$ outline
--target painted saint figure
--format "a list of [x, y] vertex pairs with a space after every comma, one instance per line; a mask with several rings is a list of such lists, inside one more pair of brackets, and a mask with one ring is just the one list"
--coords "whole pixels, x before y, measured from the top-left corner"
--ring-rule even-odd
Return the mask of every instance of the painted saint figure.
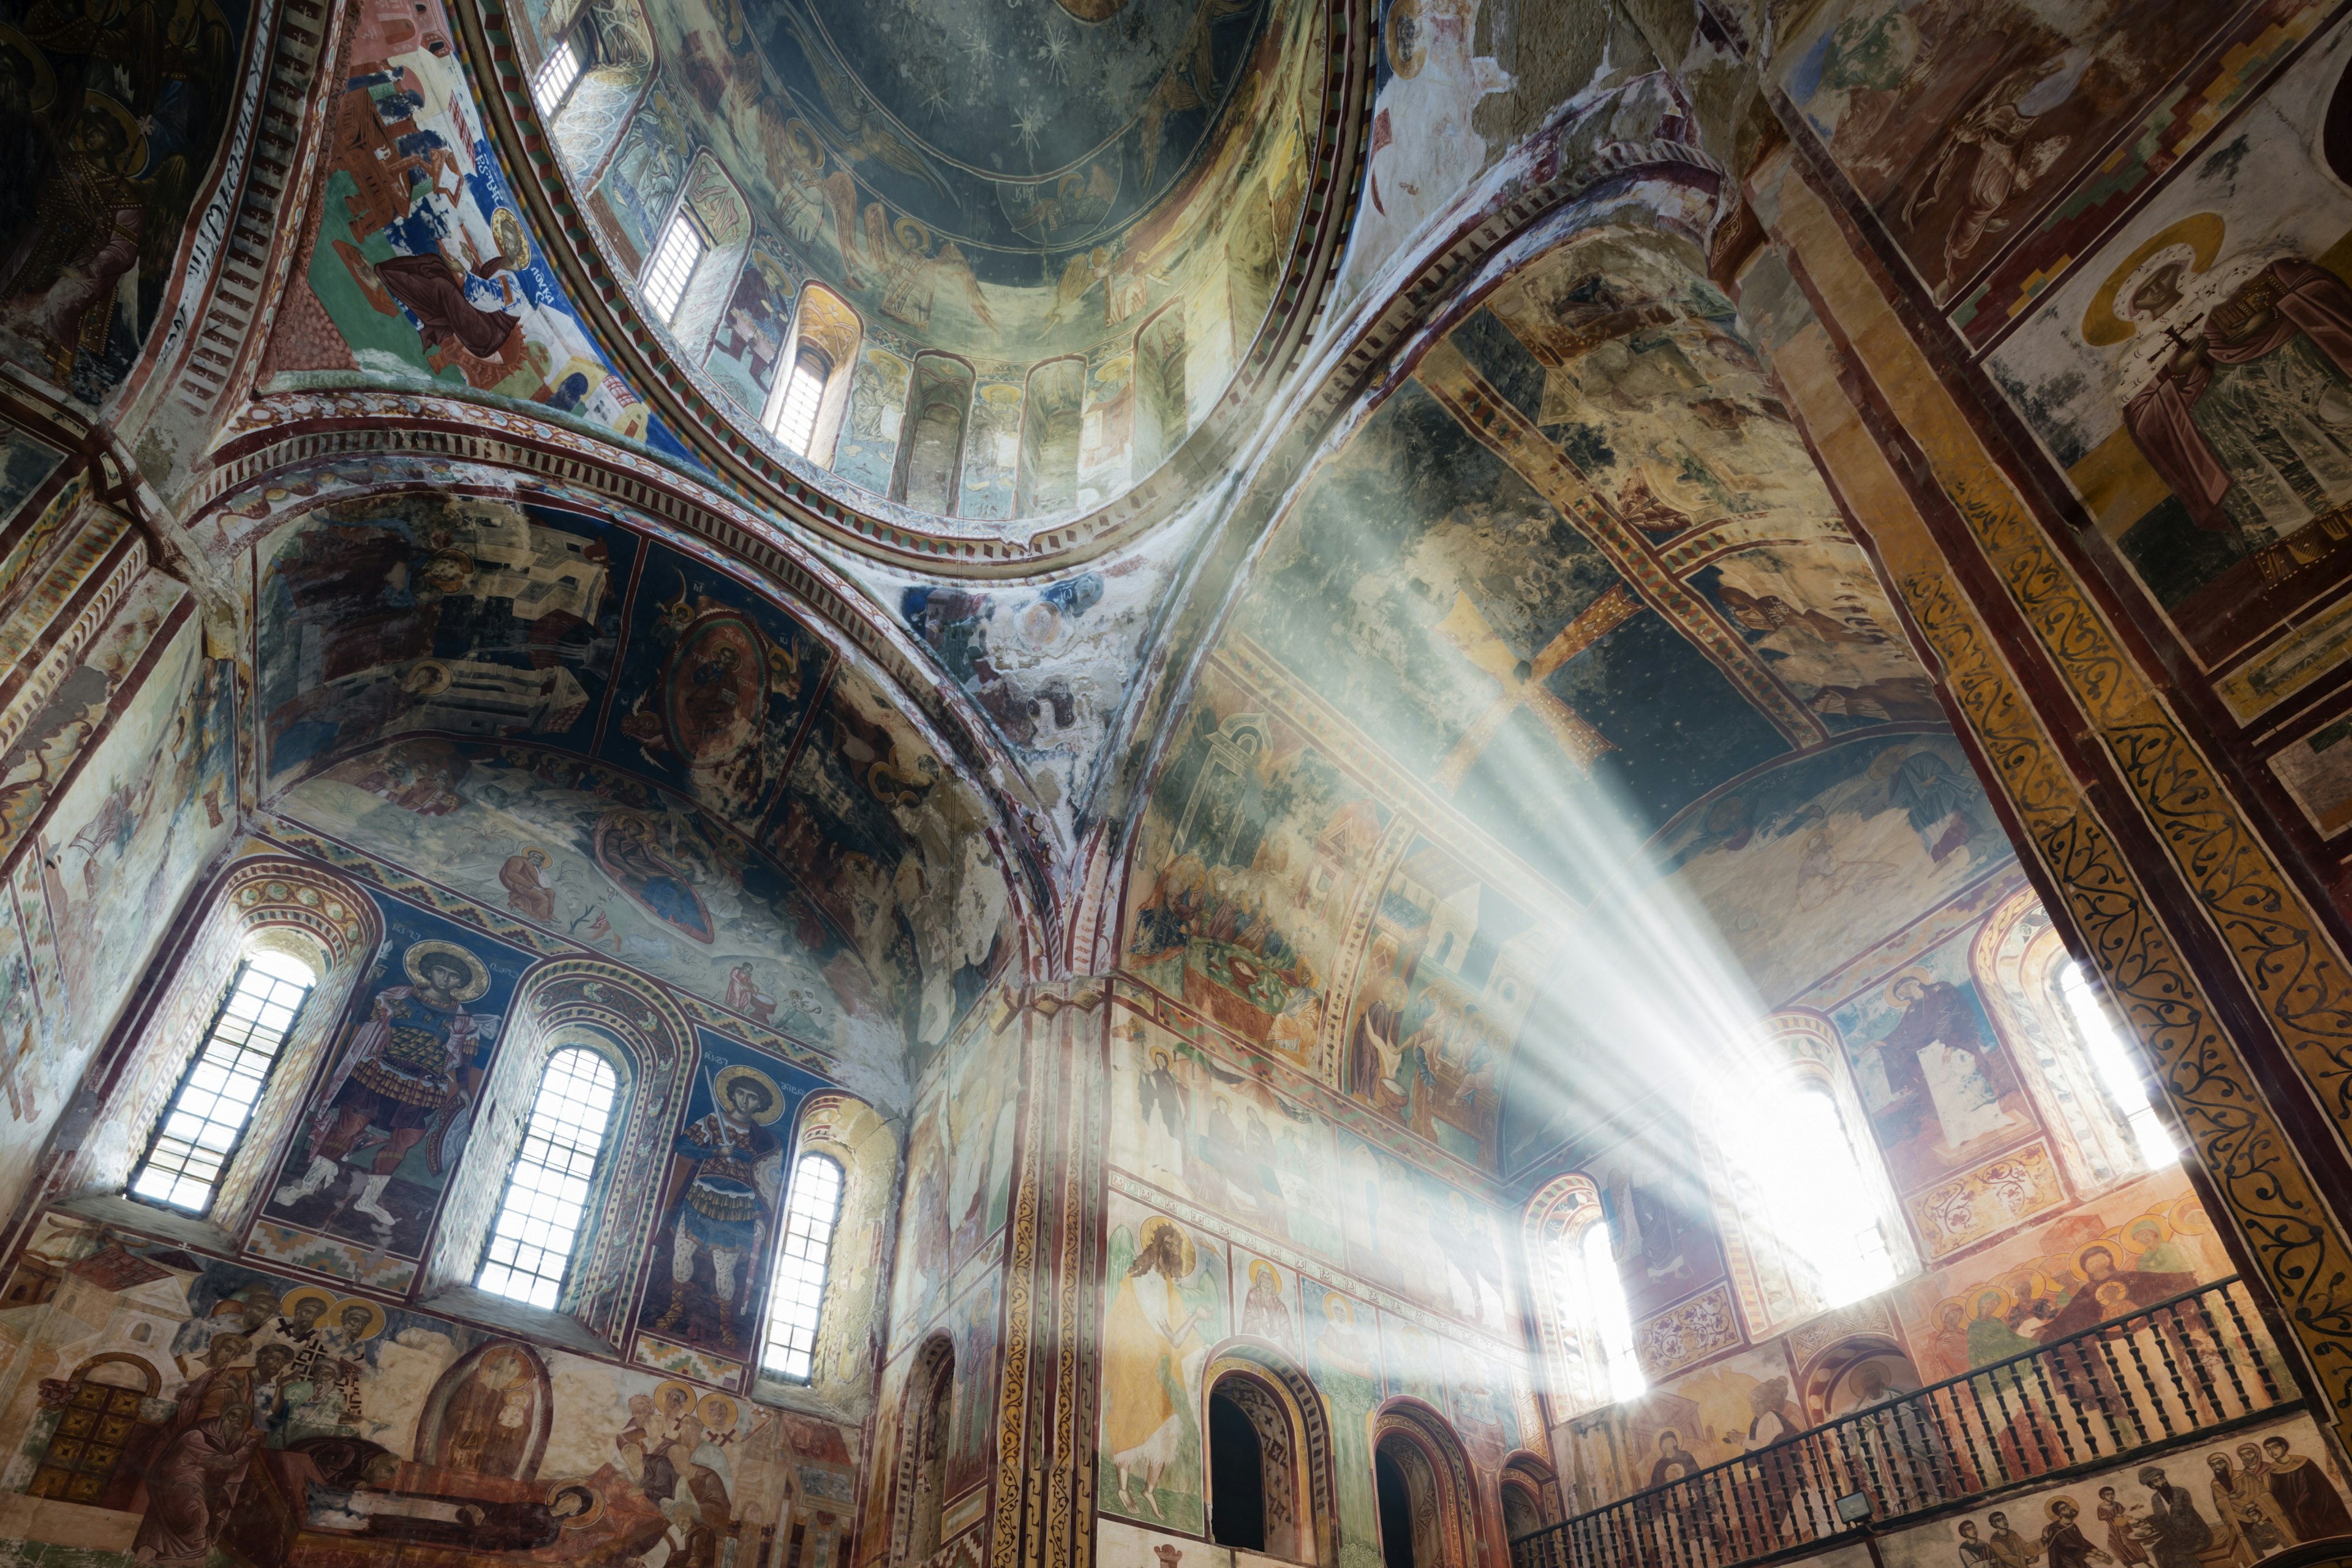
[[717, 1107], [689, 1126], [673, 1141], [674, 1173], [663, 1225], [670, 1236], [670, 1295], [667, 1310], [653, 1325], [656, 1331], [708, 1340], [709, 1326], [687, 1321], [698, 1248], [709, 1253], [712, 1272], [709, 1293], [717, 1316], [717, 1339], [729, 1351], [738, 1348], [737, 1314], [749, 1309], [757, 1289], [756, 1270], [745, 1266], [758, 1259], [776, 1210], [782, 1178], [783, 1149], [769, 1127], [784, 1110], [782, 1093], [771, 1078], [753, 1068], [738, 1064], [720, 1070], [711, 1083]]
[[356, 1032], [310, 1130], [307, 1170], [299, 1179], [281, 1184], [272, 1195], [273, 1207], [288, 1207], [318, 1194], [347, 1164], [352, 1177], [342, 1203], [371, 1220], [386, 1239], [398, 1219], [380, 1204], [386, 1188], [412, 1150], [424, 1142], [428, 1171], [436, 1177], [451, 1164], [466, 1112], [474, 1100], [500, 1018], [493, 1014], [470, 1014], [465, 1005], [488, 992], [491, 979], [482, 961], [451, 942], [427, 941], [411, 944], [402, 959], [410, 984], [387, 987], [374, 996], [370, 1020]]
[[[1186, 1434], [1186, 1416], [1177, 1394], [1193, 1388], [1207, 1350], [1198, 1331], [1207, 1309], [1187, 1304], [1182, 1288], [1197, 1268], [1195, 1245], [1176, 1223], [1160, 1215], [1142, 1222], [1135, 1259], [1118, 1286], [1108, 1317], [1103, 1357], [1104, 1436], [1117, 1474], [1117, 1495], [1121, 1510], [1132, 1512], [1140, 1505], [1165, 1518], [1158, 1495], [1160, 1478], [1174, 1460]], [[1142, 1488], [1139, 1500], [1129, 1494], [1139, 1479]]]
[[2293, 1453], [2286, 1437], [2273, 1435], [2262, 1441], [2268, 1469], [2266, 1479], [2278, 1520], [2298, 1542], [2352, 1534], [2352, 1516], [2321, 1463]]

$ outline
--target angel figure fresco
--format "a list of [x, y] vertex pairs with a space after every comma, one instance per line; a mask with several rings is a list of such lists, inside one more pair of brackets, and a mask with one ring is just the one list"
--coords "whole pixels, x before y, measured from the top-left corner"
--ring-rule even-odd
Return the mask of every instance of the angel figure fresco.
[[[746, 1321], [759, 1293], [758, 1269], [777, 1208], [782, 1183], [783, 1146], [770, 1128], [787, 1110], [784, 1095], [772, 1078], [753, 1067], [738, 1064], [720, 1068], [708, 1084], [713, 1108], [675, 1137], [671, 1176], [660, 1223], [668, 1238], [668, 1305], [651, 1329], [698, 1346], [714, 1344], [732, 1352], [740, 1347], [739, 1322]], [[699, 1255], [707, 1255], [710, 1278], [697, 1289]]]
[[779, 7], [780, 17], [790, 29], [816, 82], [829, 114], [810, 116], [823, 124], [821, 132], [833, 152], [873, 179], [872, 164], [919, 180], [951, 204], [955, 196], [915, 145], [898, 132], [888, 116], [877, 106], [851, 74], [840, 67], [827, 44], [794, 6]]
[[28, 361], [58, 381], [94, 393], [122, 374], [152, 311], [202, 174], [224, 129], [236, 47], [236, 30], [215, 0], [46, 0], [11, 11], [18, 25], [0, 29], [0, 119], [12, 145], [25, 149], [26, 179], [0, 201], [0, 334], [23, 342]]
[[379, 1246], [387, 1245], [403, 1218], [382, 1205], [387, 1188], [413, 1152], [423, 1146], [426, 1170], [436, 1184], [455, 1162], [501, 1019], [497, 1014], [469, 1012], [467, 1005], [488, 993], [492, 980], [484, 962], [455, 942], [429, 940], [411, 943], [401, 959], [407, 984], [386, 987], [374, 994], [368, 1021], [357, 1030], [320, 1100], [321, 1107], [307, 1131], [304, 1173], [275, 1189], [270, 1206], [283, 1210], [306, 1202], [346, 1172], [349, 1184], [322, 1225], [331, 1229], [346, 1207], [373, 1223]]
[[1147, 1508], [1154, 1517], [1168, 1517], [1160, 1499], [1160, 1483], [1193, 1436], [1190, 1415], [1210, 1345], [1220, 1335], [1215, 1301], [1198, 1293], [1202, 1265], [1193, 1239], [1173, 1220], [1155, 1215], [1143, 1220], [1134, 1237], [1135, 1254], [1115, 1288], [1107, 1319], [1103, 1361], [1104, 1442], [1116, 1474], [1118, 1505], [1129, 1513]]
[[865, 266], [878, 276], [883, 313], [919, 329], [929, 326], [933, 305], [942, 286], [991, 331], [1003, 331], [988, 308], [970, 263], [955, 241], [948, 240], [933, 254], [929, 231], [915, 218], [902, 215], [891, 223], [881, 202], [868, 203], [864, 215], [865, 244], [862, 257]]

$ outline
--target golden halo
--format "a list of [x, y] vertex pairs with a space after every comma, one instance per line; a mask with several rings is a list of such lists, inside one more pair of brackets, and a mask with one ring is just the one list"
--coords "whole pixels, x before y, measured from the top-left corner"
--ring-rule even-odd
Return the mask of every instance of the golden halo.
[[420, 971], [423, 958], [439, 954], [454, 959], [466, 970], [468, 977], [464, 985], [449, 994], [456, 1001], [462, 1003], [477, 999], [488, 991], [491, 981], [486, 965], [469, 951], [453, 942], [436, 940], [426, 940], [411, 944], [403, 954], [403, 968], [409, 979], [420, 987], [427, 984]]
[[35, 113], [46, 111], [55, 100], [57, 87], [55, 73], [44, 51], [35, 47], [19, 30], [0, 23], [0, 45], [14, 50], [25, 58], [33, 71], [33, 80], [29, 90], [28, 106]]
[[740, 1409], [736, 1402], [723, 1394], [712, 1393], [703, 1396], [697, 1408], [697, 1414], [707, 1431], [725, 1432], [733, 1430]]
[[333, 1311], [338, 1300], [334, 1292], [319, 1287], [310, 1286], [300, 1288], [288, 1293], [280, 1299], [279, 1308], [281, 1316], [292, 1318], [298, 1304], [308, 1300], [316, 1299], [324, 1304], [320, 1314], [322, 1319]]
[[1337, 1322], [1341, 1320], [1332, 1314], [1335, 1304], [1340, 1309], [1340, 1316], [1352, 1326], [1354, 1320], [1352, 1301], [1337, 1290], [1327, 1291], [1323, 1303], [1323, 1310], [1327, 1321]]
[[657, 1410], [666, 1410], [666, 1397], [674, 1390], [684, 1393], [688, 1396], [688, 1408], [691, 1408], [698, 1396], [693, 1386], [680, 1380], [669, 1380], [659, 1384], [654, 1392], [654, 1400]]
[[1138, 1255], [1151, 1249], [1156, 1243], [1156, 1237], [1164, 1231], [1172, 1231], [1179, 1239], [1181, 1249], [1178, 1275], [1180, 1279], [1188, 1278], [1193, 1273], [1197, 1265], [1197, 1252], [1192, 1241], [1181, 1226], [1167, 1217], [1155, 1215], [1146, 1220], [1138, 1234]]
[[1422, 15], [1419, 0], [1395, 0], [1381, 25], [1384, 45], [1392, 73], [1409, 79], [1418, 76], [1425, 61], [1425, 45], [1416, 30]]
[[586, 1494], [590, 1500], [588, 1507], [580, 1514], [562, 1519], [560, 1522], [562, 1529], [579, 1529], [593, 1523], [604, 1514], [605, 1503], [602, 1493], [583, 1479], [555, 1482], [545, 1496], [545, 1504], [551, 1509], [560, 1496], [567, 1490], [576, 1490]]
[[519, 216], [512, 208], [500, 206], [492, 213], [489, 225], [492, 237], [509, 269], [521, 271], [531, 264], [531, 249], [527, 231]]
[[786, 122], [783, 137], [788, 154], [795, 159], [802, 168], [812, 173], [821, 172], [825, 165], [826, 156], [823, 144], [811, 126], [804, 120], [795, 119]]
[[784, 1096], [773, 1079], [755, 1068], [740, 1064], [728, 1067], [718, 1072], [713, 1081], [713, 1091], [719, 1107], [731, 1108], [730, 1093], [733, 1086], [740, 1082], [751, 1082], [769, 1096], [765, 1110], [751, 1114], [750, 1121], [763, 1126], [773, 1122], [782, 1115], [784, 1108]]
[[361, 1298], [346, 1297], [337, 1300], [327, 1314], [340, 1325], [342, 1313], [349, 1308], [356, 1306], [365, 1309], [370, 1314], [368, 1325], [359, 1336], [362, 1340], [372, 1338], [383, 1331], [386, 1322], [386, 1316], [381, 1305]]
[[1264, 1259], [1253, 1259], [1249, 1267], [1248, 1276], [1253, 1285], [1263, 1279], [1272, 1279], [1278, 1291], [1280, 1284], [1280, 1276], [1274, 1267]]
[[2219, 215], [2208, 212], [2192, 215], [2163, 228], [2140, 245], [2111, 271], [2086, 308], [2080, 332], [2086, 344], [2104, 347], [2120, 343], [2134, 336], [2137, 327], [2116, 316], [2114, 308], [2117, 289], [2147, 259], [2170, 246], [2187, 244], [2193, 252], [2192, 271], [2201, 274], [2212, 268], [2224, 233], [2224, 222]]
[[2192, 1194], [2179, 1200], [2169, 1211], [2172, 1227], [2175, 1233], [2200, 1236], [2213, 1234], [2212, 1222], [2198, 1198]]
[[2102, 1238], [2086, 1244], [2075, 1250], [2071, 1258], [2074, 1272], [2088, 1282], [2088, 1274], [2084, 1263], [2086, 1257], [2094, 1251], [2105, 1252], [2118, 1272], [2123, 1271], [2125, 1256], [2128, 1250], [2119, 1241]]
[[901, 247], [920, 256], [928, 255], [931, 237], [929, 232], [923, 224], [910, 216], [901, 216], [892, 226], [892, 236]]
[[1987, 1315], [1980, 1310], [1989, 1299], [1998, 1302], [1991, 1316], [2005, 1319], [2015, 1300], [2007, 1289], [1999, 1286], [1987, 1286], [1969, 1293], [1967, 1299], [1971, 1321]]
[[2062, 1495], [2049, 1500], [2045, 1506], [2045, 1516], [2055, 1521], [2059, 1509], [2063, 1505], [2079, 1516], [2081, 1510], [2079, 1506], [2071, 1496]]
[[100, 93], [90, 93], [86, 98], [84, 113], [100, 112], [113, 120], [121, 130], [125, 147], [115, 164], [122, 174], [135, 176], [146, 167], [149, 153], [148, 136], [127, 108], [110, 97]]
[[1917, 981], [1923, 988], [1933, 982], [1933, 977], [1926, 968], [1915, 965], [1898, 972], [1887, 984], [1885, 994], [1889, 1001], [1894, 1001], [1896, 989], [1907, 981]]

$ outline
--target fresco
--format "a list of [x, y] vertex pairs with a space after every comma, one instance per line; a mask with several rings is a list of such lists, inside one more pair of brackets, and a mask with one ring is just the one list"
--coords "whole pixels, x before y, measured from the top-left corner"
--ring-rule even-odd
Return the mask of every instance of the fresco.
[[1892, 1299], [1923, 1377], [1931, 1382], [1951, 1377], [2080, 1331], [2082, 1328], [2235, 1272], [2210, 1217], [2178, 1168], [2142, 1176], [2047, 1224], [2038, 1226], [1902, 1286]]
[[[41, 1053], [36, 1072], [18, 1087], [53, 1115], [79, 1078], [144, 971], [151, 949], [166, 932], [152, 911], [177, 907], [204, 868], [229, 841], [235, 811], [235, 679], [230, 663], [204, 658], [201, 629], [190, 616], [147, 655], [152, 659], [138, 689], [119, 700], [111, 728], [88, 756], [40, 832], [37, 856], [25, 863], [16, 888], [40, 995], [62, 1005], [43, 1016], [59, 1049]], [[33, 875], [46, 915], [36, 913]]]
[[[690, 305], [671, 324], [688, 357], [711, 367], [742, 408], [757, 414], [768, 383], [755, 367], [787, 331], [776, 279], [818, 277], [855, 308], [864, 346], [841, 359], [851, 369], [850, 407], [836, 449], [814, 455], [845, 479], [877, 495], [890, 492], [914, 355], [949, 350], [992, 377], [982, 406], [1009, 408], [1015, 446], [1022, 386], [1033, 363], [1071, 353], [1097, 360], [1083, 479], [1023, 503], [1028, 512], [1095, 505], [1141, 475], [1118, 374], [1141, 330], [1172, 307], [1185, 344], [1183, 384], [1150, 463], [1169, 452], [1224, 385], [1271, 302], [1272, 269], [1300, 215], [1307, 184], [1307, 137], [1320, 132], [1319, 7], [1248, 0], [1234, 6], [1162, 3], [1129, 7], [1111, 59], [1090, 27], [1058, 11], [1005, 13], [965, 37], [889, 10], [845, 23], [801, 5], [747, 14], [725, 3], [676, 0], [651, 8], [654, 45], [663, 63], [585, 205], [608, 252], [625, 275], [636, 275], [693, 158], [708, 153], [727, 171], [755, 220], [754, 254], [767, 257], [737, 274], [734, 297], [709, 313]], [[1009, 464], [985, 450], [1001, 412], [968, 426], [960, 465], [980, 479], [966, 485], [956, 510], [1002, 520], [1016, 510]], [[984, 169], [968, 162], [974, 122], [1020, 147]], [[1022, 50], [1017, 89], [998, 51]]]
[[384, 941], [351, 1007], [354, 1026], [311, 1098], [312, 1111], [291, 1146], [262, 1215], [309, 1233], [369, 1245], [379, 1258], [420, 1258], [446, 1186], [460, 1163], [503, 1030], [515, 982], [532, 955], [394, 900], [378, 899], [384, 921]]
[[1195, 1532], [1205, 1530], [1203, 1441], [1198, 1413], [1203, 1406], [1202, 1373], [1212, 1347], [1226, 1337], [1226, 1261], [1219, 1240], [1115, 1193], [1108, 1201], [1102, 1350], [1101, 1468], [1105, 1482], [1099, 1505], [1104, 1510]]
[[29, 153], [0, 208], [0, 231], [12, 237], [0, 267], [0, 351], [13, 363], [95, 405], [128, 375], [176, 278], [175, 262], [191, 210], [206, 186], [231, 121], [252, 7], [241, 0], [209, 0], [185, 12], [154, 4], [116, 7], [70, 1], [22, 13], [5, 45], [11, 79], [27, 85], [10, 112], [11, 133]]
[[673, 1345], [740, 1358], [757, 1347], [788, 1177], [785, 1143], [801, 1100], [824, 1080], [705, 1030], [700, 1033], [701, 1058], [658, 1202], [647, 1288], [640, 1308], [639, 1325]]
[[1340, 1537], [1339, 1560], [1343, 1568], [1370, 1568], [1381, 1562], [1377, 1531], [1378, 1510], [1370, 1436], [1372, 1415], [1383, 1397], [1380, 1356], [1373, 1309], [1342, 1291], [1302, 1280], [1307, 1322], [1308, 1370], [1328, 1406]]
[[[272, 551], [259, 589], [257, 689], [268, 779], [292, 793], [305, 821], [404, 864], [438, 866], [472, 895], [583, 944], [605, 949], [751, 1018], [822, 1043], [942, 1038], [997, 963], [1007, 896], [977, 795], [945, 771], [871, 679], [837, 663], [806, 625], [730, 578], [622, 528], [555, 508], [440, 494], [359, 500], [323, 508]], [[414, 737], [362, 759], [352, 750]]]
[[64, 461], [63, 452], [27, 431], [0, 420], [0, 522], [8, 521]]
[[2097, 159], [2115, 126], [2140, 112], [2242, 6], [2238, 0], [2192, 0], [2148, 16], [2134, 7], [2020, 0], [1958, 7], [1891, 0], [1832, 0], [1789, 32], [1773, 57], [1772, 73], [1847, 178], [1878, 215], [1938, 300], [1952, 302], [1999, 252]]
[[1889, 932], [1925, 914], [2014, 856], [1964, 751], [1948, 732], [1914, 732], [1895, 736], [1855, 739], [1769, 770], [1708, 798], [1665, 829], [1652, 847], [1659, 874], [1690, 895], [1767, 1004], [1791, 997]]
[[2352, 477], [2352, 352], [2339, 346], [2352, 308], [2339, 252], [2352, 227], [2352, 171], [2329, 165], [2317, 130], [2341, 95], [2352, 30], [2338, 26], [2261, 94], [2209, 154], [2176, 164], [2149, 201], [2064, 282], [2048, 291], [1987, 366], [2186, 646], [2208, 669], [2230, 669], [2218, 684], [2242, 722], [2340, 664], [2352, 639], [2340, 606], [2303, 619], [2290, 635], [2272, 640], [2279, 624], [2352, 575], [2352, 555], [2340, 549]]
[[898, 1265], [892, 1280], [892, 1323], [919, 1324], [928, 1320], [961, 1266], [1003, 1226], [1009, 1211], [1023, 1068], [1014, 1040], [994, 1037], [977, 1018], [944, 1047], [931, 1065], [909, 1126]]
[[[765, 1552], [803, 1491], [791, 1468], [850, 1483], [850, 1453], [839, 1428], [679, 1383], [520, 1343], [410, 1310], [192, 1256], [130, 1235], [53, 1217], [45, 1220], [11, 1281], [5, 1419], [12, 1437], [0, 1489], [78, 1505], [76, 1542], [120, 1562], [200, 1563], [215, 1551], [274, 1568], [348, 1563], [357, 1554], [428, 1551], [462, 1560], [714, 1562], [721, 1543]], [[814, 1531], [821, 1517], [804, 1504], [796, 1512]]]
[[333, 158], [321, 178], [289, 320], [274, 337], [268, 368], [299, 384], [361, 375], [446, 382], [520, 400], [582, 419], [624, 438], [675, 447], [641, 400], [613, 374], [520, 217], [452, 41], [455, 32], [439, 0], [412, 16], [354, 4], [344, 88], [331, 106]]
[[2068, 1482], [2005, 1496], [2000, 1503], [1882, 1538], [1877, 1548], [1889, 1568], [1940, 1568], [1953, 1561], [1998, 1563], [2046, 1557], [2052, 1563], [2086, 1563], [2103, 1555], [2116, 1564], [2213, 1563], [2252, 1563], [2300, 1542], [2352, 1534], [2352, 1510], [2341, 1462], [2309, 1416], [2236, 1430], [2150, 1461], [2095, 1471]]

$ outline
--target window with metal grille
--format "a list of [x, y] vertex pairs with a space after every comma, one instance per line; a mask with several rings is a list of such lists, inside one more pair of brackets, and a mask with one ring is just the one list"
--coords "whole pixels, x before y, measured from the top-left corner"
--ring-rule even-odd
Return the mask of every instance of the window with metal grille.
[[614, 1069], [594, 1051], [574, 1048], [556, 1051], [547, 1062], [476, 1283], [483, 1289], [552, 1310], [558, 1303], [583, 1225], [588, 1201], [604, 1153], [618, 1087]]
[[238, 1146], [256, 1103], [317, 976], [300, 959], [264, 949], [239, 962], [205, 1037], [191, 1060], [128, 1186], [131, 1195], [199, 1215], [207, 1211], [224, 1170]]
[[2179, 1149], [2151, 1103], [2147, 1083], [2111, 1020], [2095, 983], [2080, 964], [2069, 959], [2058, 967], [2058, 992], [2081, 1048], [2090, 1059], [2099, 1083], [2129, 1128], [2145, 1168], [2152, 1170], [2170, 1166], [2179, 1161]]
[[795, 356], [782, 397], [778, 400], [772, 429], [781, 443], [795, 455], [805, 455], [813, 440], [824, 393], [832, 367], [823, 352], [812, 346], [803, 346]]
[[551, 113], [562, 102], [580, 75], [583, 64], [579, 45], [575, 39], [568, 36], [560, 41], [542, 61], [532, 80], [533, 96], [542, 112]]
[[666, 323], [674, 319], [706, 246], [698, 229], [685, 211], [674, 214], [659, 242], [645, 279], [645, 298], [647, 310]]
[[780, 1249], [762, 1358], [762, 1370], [795, 1382], [809, 1380], [828, 1270], [829, 1252], [839, 1216], [844, 1184], [840, 1166], [826, 1155], [809, 1153], [799, 1159], [793, 1173], [782, 1244]]

